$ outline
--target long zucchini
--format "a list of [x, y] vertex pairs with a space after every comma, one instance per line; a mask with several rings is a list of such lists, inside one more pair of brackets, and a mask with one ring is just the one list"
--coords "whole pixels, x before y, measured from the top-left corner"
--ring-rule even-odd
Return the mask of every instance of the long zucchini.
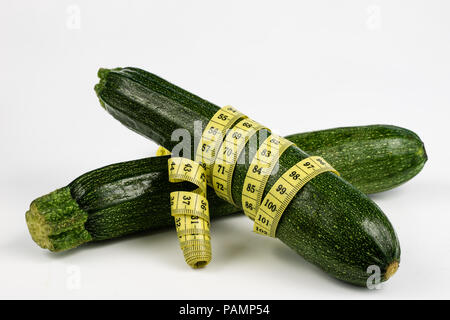
[[[86, 242], [110, 239], [142, 231], [147, 231], [174, 226], [167, 198], [174, 185], [168, 182], [167, 171], [167, 157], [154, 157], [110, 165], [84, 174], [76, 179], [67, 186], [34, 200], [26, 216], [30, 233], [37, 244], [52, 251], [62, 251], [74, 248]], [[337, 128], [291, 135], [286, 137], [308, 153], [321, 155], [333, 165], [348, 182], [366, 193], [374, 193], [390, 189], [410, 179], [421, 170], [427, 159], [423, 144], [419, 137], [409, 130], [399, 127], [383, 125]], [[211, 189], [208, 196], [212, 207], [211, 219], [240, 212], [242, 211], [217, 197]], [[358, 166], [354, 165], [357, 158]]]
[[[315, 264], [334, 277], [356, 285], [366, 286], [368, 267], [375, 265], [379, 267], [383, 281], [387, 280], [397, 269], [400, 261], [400, 246], [393, 227], [378, 206], [365, 195], [341, 178], [328, 172], [319, 175], [305, 185], [289, 204], [278, 225], [276, 237], [293, 249], [307, 260]], [[213, 115], [218, 111], [218, 107], [150, 73], [134, 68], [120, 68], [112, 70], [102, 69], [99, 72], [100, 81], [95, 88], [101, 104], [110, 114], [129, 128], [153, 140], [170, 150], [178, 143], [170, 138], [173, 130], [184, 128], [194, 137], [195, 121], [201, 121], [204, 127]], [[296, 146], [292, 146], [279, 157], [279, 172], [270, 176], [265, 192], [269, 190], [277, 179], [292, 166], [309, 155]], [[240, 159], [233, 175], [232, 195], [237, 205], [242, 206], [240, 196], [249, 163]], [[252, 155], [249, 145], [241, 155]], [[195, 146], [191, 143], [192, 155]]]

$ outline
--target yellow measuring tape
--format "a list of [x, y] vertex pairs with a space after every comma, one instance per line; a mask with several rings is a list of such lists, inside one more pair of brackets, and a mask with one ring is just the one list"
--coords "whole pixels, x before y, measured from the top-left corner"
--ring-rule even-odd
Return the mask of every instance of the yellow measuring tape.
[[294, 144], [290, 141], [277, 135], [271, 134], [258, 149], [249, 167], [244, 181], [242, 193], [242, 207], [245, 213], [250, 219], [254, 220], [262, 200], [262, 196], [269, 177], [272, 173], [274, 168], [278, 161], [278, 159], [281, 155], [289, 146]]
[[205, 170], [207, 178], [207, 183], [212, 187], [212, 167], [215, 161], [218, 149], [222, 143], [225, 136], [232, 125], [240, 119], [247, 117], [229, 105], [220, 109], [211, 119], [204, 130], [200, 141], [197, 147], [195, 161], [201, 163]]
[[[169, 158], [169, 180], [173, 182], [190, 181], [199, 187], [192, 192], [179, 191], [171, 193], [171, 211], [175, 219], [179, 240], [184, 253], [186, 262], [193, 267], [200, 267], [208, 264], [211, 259], [211, 251], [209, 227], [209, 210], [206, 198], [207, 185], [212, 186], [218, 196], [235, 205], [232, 194], [232, 183], [233, 175], [238, 159], [249, 139], [261, 129], [268, 129], [244, 115], [230, 106], [226, 106], [218, 111], [211, 119], [204, 130], [196, 151], [195, 161], [182, 158]], [[284, 173], [271, 188], [263, 200], [262, 198], [268, 179], [272, 175], [280, 157], [293, 143], [284, 138], [277, 135], [271, 134], [259, 147], [251, 162], [245, 178], [242, 193], [242, 206], [246, 215], [254, 221], [254, 231], [259, 234], [275, 237], [277, 226], [285, 209], [302, 187], [309, 181], [319, 174], [329, 171], [339, 174], [322, 158], [317, 156], [309, 157], [299, 162]], [[156, 155], [166, 155], [171, 153], [161, 146]]]
[[248, 119], [244, 119], [233, 127], [226, 136], [224, 141], [221, 145], [213, 166], [213, 186], [218, 196], [233, 204], [235, 204], [232, 197], [232, 179], [237, 160], [240, 154], [251, 136], [255, 134], [260, 129], [264, 128], [263, 126], [252, 120]]
[[[240, 119], [245, 118], [245, 116], [230, 106], [228, 106], [219, 110], [212, 118], [203, 132], [202, 137], [196, 152], [196, 162], [185, 158], [171, 158], [168, 160], [169, 172], [169, 182], [177, 182], [188, 181], [199, 187], [191, 192], [182, 191], [172, 192], [170, 196], [171, 202], [171, 213], [175, 220], [177, 233], [184, 256], [187, 264], [194, 268], [206, 266], [212, 259], [209, 226], [210, 222], [208, 202], [206, 196], [208, 180], [212, 186], [211, 170], [216, 158], [216, 154], [229, 128]], [[170, 155], [170, 151], [162, 147], [157, 150], [157, 156]]]
[[171, 152], [165, 148], [161, 146], [160, 145], [156, 152], [156, 156], [160, 156], [171, 155]]
[[193, 268], [203, 267], [209, 263], [211, 259], [210, 231], [209, 226], [210, 222], [208, 202], [206, 198], [207, 188], [205, 170], [200, 164], [191, 160], [184, 158], [170, 158], [168, 161], [169, 177], [169, 182], [177, 182], [188, 181], [196, 185], [198, 188], [191, 192], [181, 191], [171, 192], [170, 196], [171, 206], [171, 213], [175, 220], [176, 228], [181, 248], [183, 252], [186, 262]]
[[257, 212], [254, 222], [254, 231], [260, 234], [275, 237], [276, 230], [279, 221], [285, 209], [300, 189], [313, 178], [321, 173], [329, 171], [339, 174], [322, 158], [317, 156], [313, 156], [302, 160], [288, 170], [277, 180], [263, 200]]
[[[275, 237], [276, 229], [284, 211], [293, 198], [306, 183], [321, 173], [329, 171], [339, 174], [322, 158], [317, 156], [309, 157], [299, 162], [284, 173], [271, 188], [266, 196], [262, 199], [265, 188], [270, 175], [274, 174], [274, 170], [279, 158], [293, 143], [278, 135], [271, 134], [259, 147], [251, 162], [244, 180], [242, 192], [242, 206], [244, 213], [254, 221], [254, 231], [260, 234]], [[235, 113], [240, 115], [239, 119], [244, 119], [229, 130], [213, 161], [212, 172], [213, 187], [217, 195], [235, 205], [232, 195], [232, 179], [237, 160], [249, 139], [259, 130], [266, 128], [233, 109]], [[210, 125], [209, 123], [204, 135]]]

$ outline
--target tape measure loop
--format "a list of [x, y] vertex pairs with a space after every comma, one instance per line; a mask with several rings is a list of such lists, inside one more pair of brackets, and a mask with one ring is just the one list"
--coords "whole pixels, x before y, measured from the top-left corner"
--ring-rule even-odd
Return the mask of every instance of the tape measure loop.
[[208, 123], [204, 130], [196, 151], [195, 161], [202, 164], [204, 166], [207, 178], [208, 185], [213, 186], [212, 179], [212, 167], [216, 160], [217, 153], [228, 131], [238, 120], [248, 118], [231, 106], [226, 106], [217, 111]]
[[244, 119], [233, 127], [227, 134], [220, 148], [213, 166], [213, 186], [218, 196], [235, 205], [232, 194], [232, 180], [237, 161], [240, 155], [248, 141], [248, 140], [260, 130], [265, 128], [264, 126], [250, 119]]
[[[206, 197], [207, 187], [205, 169], [199, 164], [189, 159], [173, 157], [168, 160], [169, 181], [175, 183], [184, 181], [188, 181], [199, 187], [193, 191], [176, 191], [170, 193], [171, 215], [174, 217], [177, 233], [182, 251], [187, 264], [194, 268], [205, 266], [211, 261], [210, 231], [209, 226], [210, 222], [209, 213], [209, 205]], [[199, 244], [203, 244], [200, 248]]]
[[[212, 257], [211, 252], [209, 216], [209, 206], [206, 196], [208, 184], [213, 187], [217, 195], [231, 203], [235, 204], [232, 194], [232, 181], [237, 162], [248, 141], [259, 131], [267, 128], [249, 118], [230, 106], [226, 106], [218, 111], [211, 119], [205, 128], [199, 143], [196, 148], [195, 161], [176, 157], [168, 159], [169, 180], [174, 183], [188, 181], [198, 187], [192, 191], [178, 191], [170, 193], [171, 205], [171, 213], [174, 218], [180, 245], [187, 263], [194, 268], [202, 267], [208, 264]], [[284, 172], [263, 198], [263, 194], [269, 178], [273, 174], [280, 157], [293, 143], [282, 137], [271, 133], [258, 148], [251, 161], [244, 180], [241, 200], [243, 209], [246, 215], [254, 221], [254, 232], [268, 236], [275, 237], [277, 227], [284, 211], [301, 188], [312, 179], [321, 173], [330, 171], [339, 174], [324, 159], [318, 156], [309, 157], [299, 162]], [[162, 155], [170, 152], [162, 149], [157, 152]]]
[[250, 219], [254, 220], [262, 200], [263, 193], [268, 180], [278, 162], [279, 158], [293, 143], [286, 139], [277, 135], [272, 134], [268, 137], [267, 137], [258, 149], [250, 165], [245, 178], [242, 191], [242, 205], [244, 212]]
[[322, 158], [317, 156], [312, 156], [300, 161], [289, 169], [276, 181], [262, 201], [254, 220], [254, 232], [264, 235], [275, 237], [278, 224], [284, 211], [289, 204], [301, 188], [313, 178], [322, 173], [330, 171], [338, 175], [338, 172]]

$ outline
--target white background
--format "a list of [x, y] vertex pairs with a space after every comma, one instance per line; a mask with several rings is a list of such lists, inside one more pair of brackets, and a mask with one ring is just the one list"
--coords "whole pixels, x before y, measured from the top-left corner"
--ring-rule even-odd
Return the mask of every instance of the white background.
[[[333, 299], [450, 298], [450, 188], [449, 184], [450, 26], [449, 1], [364, 1], [146, 1], [31, 1], [2, 0], [0, 6], [0, 298], [232, 298], [277, 299], [322, 298]], [[65, 253], [53, 254], [36, 246], [28, 234], [24, 216], [31, 200], [66, 184], [86, 171], [112, 163], [152, 155], [158, 146], [126, 129], [100, 107], [93, 90], [98, 67], [137, 66], [157, 74], [219, 105], [231, 104], [278, 133], [285, 134], [341, 126], [383, 123], [404, 126], [417, 132], [425, 143], [429, 159], [422, 173], [402, 187], [372, 197], [386, 213], [395, 227], [402, 246], [402, 259], [399, 272], [379, 290], [357, 288], [333, 279], [278, 241], [253, 234], [251, 222], [244, 216], [220, 220], [212, 225], [214, 259], [206, 269], [194, 271], [185, 265], [175, 234], [169, 231], [88, 245]], [[299, 114], [306, 110], [313, 116], [305, 119]]]

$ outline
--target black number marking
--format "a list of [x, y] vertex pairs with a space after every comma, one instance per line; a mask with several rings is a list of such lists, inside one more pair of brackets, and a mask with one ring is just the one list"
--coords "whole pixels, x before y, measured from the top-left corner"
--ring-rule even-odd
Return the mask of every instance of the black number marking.
[[276, 191], [280, 193], [280, 194], [284, 194], [286, 191], [286, 187], [285, 187], [281, 184], [277, 187]]
[[222, 184], [218, 182], [216, 184], [218, 189], [222, 191], [224, 191], [224, 188], [223, 184]]
[[270, 199], [267, 199], [264, 205], [266, 207], [273, 212], [275, 212], [277, 208], [277, 206], [272, 202], [268, 200]]
[[300, 173], [299, 175], [296, 171], [292, 171], [289, 176], [290, 177], [294, 180], [296, 180], [300, 177]]
[[250, 183], [247, 185], [247, 186], [246, 190], [252, 193], [256, 192], [255, 191], [255, 188], [256, 186]]

